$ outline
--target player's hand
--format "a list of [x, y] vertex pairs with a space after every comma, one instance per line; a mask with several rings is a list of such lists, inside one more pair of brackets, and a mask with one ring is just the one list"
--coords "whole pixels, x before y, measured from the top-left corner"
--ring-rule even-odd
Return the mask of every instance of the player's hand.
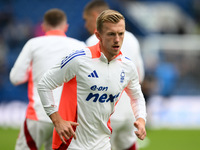
[[64, 139], [64, 138], [68, 140], [69, 138], [73, 136], [76, 141], [76, 137], [77, 138], [75, 133], [72, 127], [73, 126], [78, 126], [79, 124], [75, 122], [68, 121], [64, 121], [63, 119], [63, 121], [56, 125], [55, 128], [60, 137], [60, 138], [62, 141], [62, 142], [66, 144], [65, 140]]
[[139, 130], [135, 131], [136, 136], [141, 140], [145, 140], [144, 139], [146, 136], [145, 122], [143, 118], [139, 118], [134, 122], [134, 126]]
[[55, 129], [59, 136], [62, 142], [66, 144], [65, 139], [67, 140], [71, 137], [73, 136], [75, 140], [77, 138], [75, 133], [72, 127], [73, 126], [78, 126], [79, 124], [75, 122], [67, 121], [63, 120], [60, 115], [56, 112], [51, 115], [50, 116], [55, 127]]

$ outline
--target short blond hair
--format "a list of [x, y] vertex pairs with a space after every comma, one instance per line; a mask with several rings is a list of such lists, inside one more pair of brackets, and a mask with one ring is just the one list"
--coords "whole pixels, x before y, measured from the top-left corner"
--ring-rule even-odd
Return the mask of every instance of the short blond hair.
[[106, 10], [101, 13], [98, 17], [96, 23], [96, 28], [99, 33], [103, 32], [102, 31], [104, 21], [105, 22], [113, 23], [115, 24], [119, 22], [120, 20], [124, 20], [125, 22], [125, 19], [123, 15], [117, 11], [109, 9], [110, 10]]

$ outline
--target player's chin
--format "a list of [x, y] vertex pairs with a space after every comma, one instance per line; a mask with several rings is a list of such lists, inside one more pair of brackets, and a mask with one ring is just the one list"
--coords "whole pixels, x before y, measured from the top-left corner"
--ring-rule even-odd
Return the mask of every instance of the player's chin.
[[113, 53], [116, 55], [118, 55], [120, 51], [120, 48], [113, 48]]
[[112, 54], [113, 56], [117, 56], [119, 53], [119, 51], [114, 52]]

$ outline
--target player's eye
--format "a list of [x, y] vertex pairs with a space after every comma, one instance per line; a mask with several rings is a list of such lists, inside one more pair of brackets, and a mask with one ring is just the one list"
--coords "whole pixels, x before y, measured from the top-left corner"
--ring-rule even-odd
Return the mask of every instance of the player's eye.
[[109, 36], [115, 36], [115, 33], [108, 33]]
[[123, 36], [124, 34], [122, 31], [120, 34], [119, 32], [119, 36]]

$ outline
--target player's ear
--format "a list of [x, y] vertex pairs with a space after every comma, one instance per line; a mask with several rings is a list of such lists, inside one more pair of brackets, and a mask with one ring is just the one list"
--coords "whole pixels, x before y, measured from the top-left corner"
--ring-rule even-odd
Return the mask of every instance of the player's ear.
[[99, 12], [95, 11], [92, 12], [93, 19], [94, 18], [96, 24], [96, 19], [98, 18], [99, 14]]
[[98, 41], [102, 41], [101, 34], [96, 30], [95, 29], [95, 33], [96, 37], [100, 40]]
[[41, 26], [43, 32], [47, 32], [46, 31], [45, 23], [42, 23]]
[[69, 25], [70, 24], [66, 24], [64, 30], [64, 32], [67, 32]]
[[46, 32], [47, 32], [51, 29], [49, 25], [47, 23], [43, 22], [41, 26], [43, 31]]

